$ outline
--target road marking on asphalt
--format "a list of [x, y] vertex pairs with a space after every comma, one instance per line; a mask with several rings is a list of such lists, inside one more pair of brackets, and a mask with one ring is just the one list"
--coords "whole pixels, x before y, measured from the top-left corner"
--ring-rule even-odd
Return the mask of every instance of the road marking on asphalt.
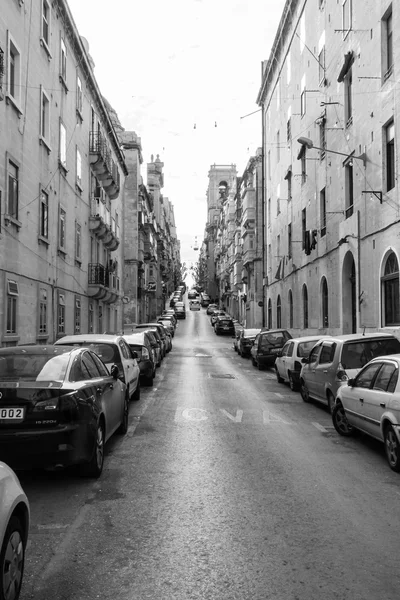
[[283, 397], [285, 396], [280, 393], [276, 393], [275, 391], [275, 395], [279, 397], [280, 398], [285, 398]]
[[317, 422], [312, 422], [312, 425], [318, 429], [320, 431], [324, 433], [328, 433], [328, 430], [323, 426]]
[[69, 524], [51, 524], [43, 525], [39, 524], [35, 527], [40, 530], [59, 530], [67, 528], [71, 525]]
[[274, 422], [278, 422], [290, 425], [290, 422], [286, 421], [277, 415], [272, 413], [269, 411], [264, 410], [263, 413], [263, 422], [264, 424], [268, 424]]
[[[187, 421], [192, 422], [198, 422], [205, 421], [213, 417], [217, 418], [221, 415], [227, 418], [230, 422], [237, 423], [242, 423], [244, 414], [251, 415], [254, 424], [263, 424], [280, 423], [288, 425], [292, 424], [278, 415], [267, 410], [262, 411], [245, 411], [237, 408], [235, 413], [231, 413], [225, 409], [220, 409], [215, 413], [199, 408], [190, 408], [182, 409], [182, 407], [177, 407], [175, 414], [174, 421], [177, 422]], [[255, 420], [255, 412], [259, 414], [258, 415]]]
[[224, 409], [220, 409], [220, 412], [225, 415], [232, 421], [237, 422], [241, 422], [242, 420], [243, 414], [243, 410], [236, 410], [236, 416], [231, 415], [231, 414]]

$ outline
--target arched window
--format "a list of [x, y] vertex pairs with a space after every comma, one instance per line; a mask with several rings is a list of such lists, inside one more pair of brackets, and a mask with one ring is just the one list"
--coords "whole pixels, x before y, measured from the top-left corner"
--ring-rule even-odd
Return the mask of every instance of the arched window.
[[278, 295], [277, 302], [277, 328], [281, 328], [282, 327], [281, 318], [281, 299], [280, 295]]
[[292, 292], [293, 291], [289, 290], [288, 297], [289, 317], [289, 328], [293, 328], [293, 299]]
[[392, 326], [400, 324], [399, 282], [399, 267], [397, 258], [394, 252], [391, 252], [388, 256], [386, 261], [383, 275], [381, 279], [382, 307], [384, 326]]
[[304, 329], [308, 329], [308, 294], [307, 287], [304, 283], [303, 288], [303, 327]]
[[329, 327], [329, 315], [328, 292], [328, 287], [327, 282], [325, 277], [323, 277], [322, 280], [321, 285], [322, 307], [322, 327], [325, 328]]
[[269, 299], [268, 304], [268, 328], [271, 329], [272, 329], [272, 304], [271, 299]]

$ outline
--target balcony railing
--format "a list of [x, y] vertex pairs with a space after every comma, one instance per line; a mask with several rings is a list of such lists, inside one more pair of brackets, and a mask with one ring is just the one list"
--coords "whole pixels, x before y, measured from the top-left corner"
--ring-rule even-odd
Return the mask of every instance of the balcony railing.
[[109, 288], [109, 271], [102, 264], [98, 263], [90, 263], [88, 270], [88, 281], [89, 285], [102, 285]]
[[103, 134], [98, 131], [90, 132], [89, 147], [91, 157], [90, 162], [99, 180], [111, 199], [118, 197], [120, 186], [120, 178], [118, 168], [112, 157], [112, 154], [110, 149]]

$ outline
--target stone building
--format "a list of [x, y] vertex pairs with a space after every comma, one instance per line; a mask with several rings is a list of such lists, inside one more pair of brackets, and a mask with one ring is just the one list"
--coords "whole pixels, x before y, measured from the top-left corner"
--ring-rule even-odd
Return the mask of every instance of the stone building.
[[266, 320], [269, 327], [285, 326], [295, 335], [307, 333], [328, 333], [337, 334], [361, 331], [397, 331], [400, 324], [399, 291], [399, 261], [400, 247], [397, 124], [400, 116], [396, 90], [398, 64], [400, 59], [400, 14], [395, 3], [388, 0], [287, 0], [269, 59], [263, 65], [262, 82], [258, 98], [263, 114], [263, 145], [265, 156], [265, 243], [267, 258]]
[[122, 286], [124, 213], [121, 192], [127, 172], [125, 162], [113, 124], [97, 84], [87, 43], [80, 37], [67, 4], [64, 0], [33, 2], [3, 0], [0, 16], [0, 342], [2, 346], [26, 343], [50, 343], [65, 334], [93, 331], [116, 331], [122, 328]]

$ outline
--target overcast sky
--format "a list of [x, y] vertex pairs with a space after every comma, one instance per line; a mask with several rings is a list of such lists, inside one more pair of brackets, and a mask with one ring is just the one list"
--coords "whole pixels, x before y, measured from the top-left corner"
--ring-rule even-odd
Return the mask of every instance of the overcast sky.
[[248, 160], [261, 144], [261, 113], [242, 118], [257, 109], [256, 100], [261, 81], [261, 61], [268, 58], [284, 6], [284, 0], [111, 0], [67, 0], [80, 34], [88, 40], [90, 53], [95, 63], [95, 75], [101, 91], [117, 112], [123, 128], [134, 131], [141, 137], [143, 156], [142, 175], [146, 184], [146, 165], [152, 154], [159, 155], [164, 164], [164, 188], [162, 192], [174, 205], [178, 237], [181, 242], [181, 259], [189, 266], [197, 261], [199, 253], [193, 250], [196, 236], [199, 244], [203, 239], [206, 220], [206, 192], [208, 184], [208, 170], [212, 164], [236, 164], [240, 176]]

